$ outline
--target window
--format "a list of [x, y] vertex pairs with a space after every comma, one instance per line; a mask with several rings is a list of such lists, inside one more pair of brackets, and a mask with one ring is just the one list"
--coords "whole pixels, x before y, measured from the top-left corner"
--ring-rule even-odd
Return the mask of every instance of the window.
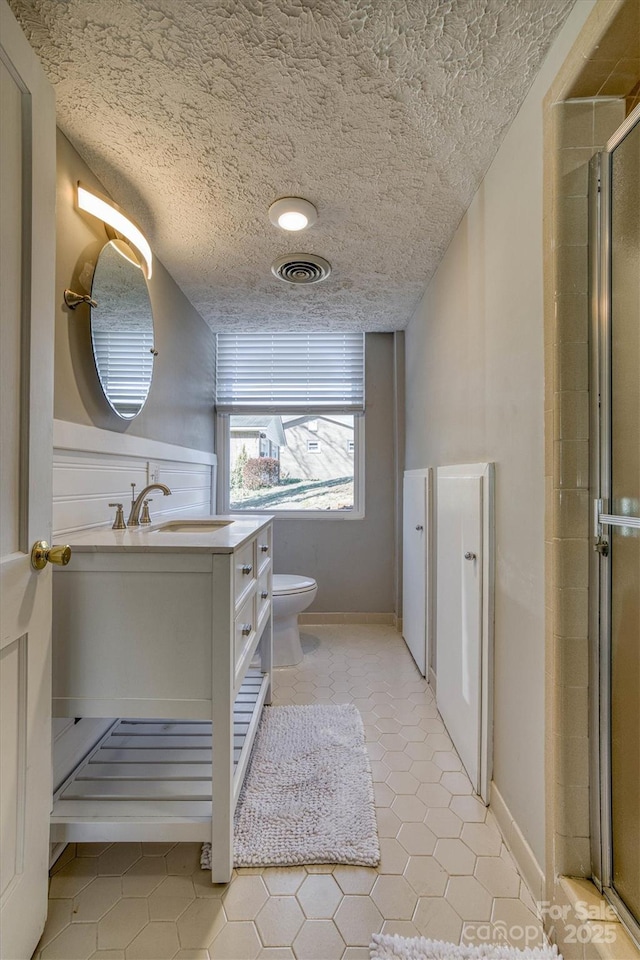
[[[305, 416], [285, 415], [260, 418], [269, 422], [267, 434], [279, 437], [279, 442], [273, 444], [271, 456], [261, 455], [246, 437], [246, 416], [220, 417], [219, 438], [226, 437], [226, 457], [221, 458], [221, 481], [227, 494], [226, 501], [221, 506], [222, 511], [252, 510], [257, 512], [312, 511], [351, 513], [357, 510], [359, 467], [356, 456], [357, 441], [348, 436], [361, 436], [362, 419], [349, 415], [336, 415], [319, 418], [324, 440], [309, 439]], [[227, 476], [222, 466], [225, 459], [228, 466]]]
[[[360, 415], [364, 409], [364, 340], [362, 334], [217, 334], [217, 392], [220, 511], [247, 511], [341, 517], [362, 515], [364, 421]], [[268, 439], [269, 451], [264, 455], [252, 437]]]

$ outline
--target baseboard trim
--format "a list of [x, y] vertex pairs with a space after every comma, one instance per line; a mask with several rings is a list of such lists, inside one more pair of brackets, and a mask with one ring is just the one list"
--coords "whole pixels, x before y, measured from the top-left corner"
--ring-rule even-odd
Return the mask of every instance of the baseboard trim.
[[545, 880], [544, 873], [523, 833], [510, 811], [495, 782], [491, 780], [490, 799], [490, 808], [494, 815], [504, 839], [533, 898], [537, 903], [543, 901], [545, 897]]
[[395, 625], [395, 615], [391, 613], [344, 612], [318, 613], [310, 613], [299, 615], [299, 622], [301, 625], [344, 624], [374, 624]]

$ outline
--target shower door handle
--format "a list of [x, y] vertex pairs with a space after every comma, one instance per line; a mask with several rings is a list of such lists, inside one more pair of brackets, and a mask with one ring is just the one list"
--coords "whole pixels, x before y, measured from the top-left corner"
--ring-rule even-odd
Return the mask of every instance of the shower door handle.
[[597, 540], [602, 534], [602, 526], [608, 526], [634, 528], [640, 528], [640, 516], [618, 515], [604, 513], [604, 501], [601, 499], [594, 499], [594, 535]]

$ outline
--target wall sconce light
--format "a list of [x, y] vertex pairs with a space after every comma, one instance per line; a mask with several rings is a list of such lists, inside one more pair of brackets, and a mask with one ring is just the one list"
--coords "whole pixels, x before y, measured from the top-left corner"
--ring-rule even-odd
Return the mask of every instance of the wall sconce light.
[[110, 200], [78, 183], [77, 188], [77, 205], [79, 209], [95, 217], [114, 230], [128, 241], [140, 255], [143, 265], [143, 272], [146, 278], [150, 279], [152, 275], [152, 254], [151, 249], [146, 239], [138, 227]]

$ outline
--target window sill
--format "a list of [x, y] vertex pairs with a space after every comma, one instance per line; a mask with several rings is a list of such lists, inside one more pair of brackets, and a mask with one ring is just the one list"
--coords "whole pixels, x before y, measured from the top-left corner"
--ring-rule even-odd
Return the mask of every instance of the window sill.
[[356, 520], [361, 520], [365, 518], [365, 511], [317, 511], [271, 510], [266, 506], [258, 510], [245, 510], [231, 507], [227, 507], [222, 510], [223, 514], [232, 514], [248, 516], [259, 515], [269, 515], [276, 519], [317, 520], [345, 521]]

